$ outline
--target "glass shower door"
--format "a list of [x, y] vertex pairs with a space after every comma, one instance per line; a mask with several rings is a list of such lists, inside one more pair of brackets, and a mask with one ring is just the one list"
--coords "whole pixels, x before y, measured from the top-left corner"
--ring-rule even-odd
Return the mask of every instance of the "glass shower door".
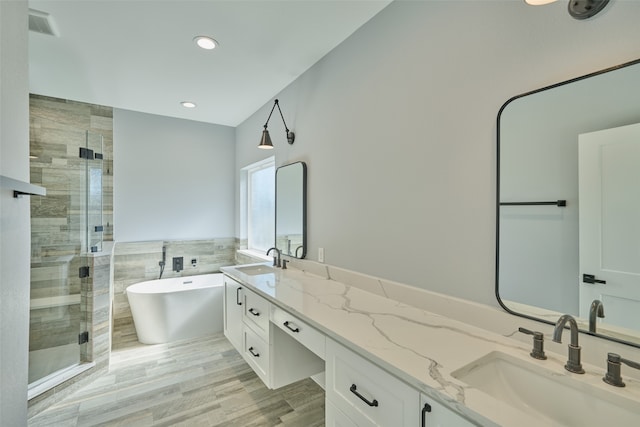
[[45, 254], [36, 261], [32, 261], [31, 270], [31, 294], [30, 317], [29, 350], [29, 367], [28, 378], [30, 384], [47, 379], [49, 375], [62, 369], [76, 365], [80, 362], [80, 355], [78, 345], [78, 334], [80, 326], [81, 312], [81, 305], [80, 284], [79, 280], [69, 280], [72, 278], [75, 254]]
[[47, 197], [31, 199], [31, 212], [32, 245], [29, 350], [29, 389], [45, 389], [89, 358], [87, 351], [87, 302], [86, 293], [90, 279], [91, 252], [99, 252], [102, 248], [102, 135], [86, 131], [81, 141], [70, 141], [62, 150], [59, 143], [48, 142], [49, 137], [55, 141], [58, 124], [43, 121], [41, 134], [32, 135], [32, 150], [38, 153], [31, 160], [31, 180], [47, 188]]
[[45, 388], [60, 373], [79, 364], [81, 359], [78, 337], [81, 328], [82, 308], [80, 268], [83, 262], [79, 257], [85, 239], [82, 224], [85, 209], [86, 161], [81, 155], [82, 147], [86, 147], [86, 137], [69, 140], [66, 147], [57, 143], [57, 134], [62, 131], [64, 124], [38, 117], [39, 130], [31, 135], [31, 150], [33, 154], [30, 163], [32, 182], [37, 181], [47, 189], [47, 197], [31, 199], [31, 274], [28, 388]]

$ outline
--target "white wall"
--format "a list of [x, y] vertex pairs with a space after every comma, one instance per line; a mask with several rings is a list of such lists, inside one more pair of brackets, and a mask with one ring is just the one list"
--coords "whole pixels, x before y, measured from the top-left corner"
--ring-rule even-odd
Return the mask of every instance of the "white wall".
[[[296, 132], [296, 143], [289, 147], [277, 120], [270, 121], [270, 132], [275, 146], [276, 166], [300, 159], [308, 163], [308, 215], [309, 259], [317, 259], [318, 247], [324, 247], [326, 263], [497, 306], [494, 294], [495, 256], [496, 117], [501, 105], [512, 96], [637, 58], [640, 35], [640, 2], [615, 1], [600, 15], [590, 21], [576, 21], [567, 14], [565, 1], [533, 8], [520, 1], [395, 1], [278, 95], [289, 128]], [[262, 125], [271, 107], [270, 102], [236, 128], [237, 169], [265, 156], [257, 148]]]
[[[10, 426], [27, 426], [27, 392], [30, 263], [30, 207], [29, 197], [13, 198], [11, 189], [2, 188], [0, 196], [0, 214], [2, 219], [0, 227], [0, 424]], [[29, 183], [29, 126], [27, 17], [28, 13], [27, 1], [0, 1], [0, 175]]]
[[235, 157], [234, 138], [234, 128], [118, 109], [114, 110], [114, 240], [121, 242], [160, 240], [194, 240], [234, 236], [234, 190], [233, 186]]

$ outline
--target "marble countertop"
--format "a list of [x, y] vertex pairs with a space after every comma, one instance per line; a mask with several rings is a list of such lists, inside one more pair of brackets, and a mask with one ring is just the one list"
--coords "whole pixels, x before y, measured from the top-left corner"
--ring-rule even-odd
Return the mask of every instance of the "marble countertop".
[[[557, 354], [547, 351], [548, 360], [540, 361], [530, 358], [531, 347], [513, 339], [348, 285], [297, 269], [275, 269], [268, 274], [248, 275], [234, 267], [222, 267], [222, 272], [244, 284], [272, 302], [312, 325], [331, 338], [341, 343], [427, 395], [444, 403], [455, 411], [483, 426], [556, 426], [563, 425], [548, 419], [544, 419], [509, 405], [453, 378], [452, 373], [492, 352], [498, 351], [531, 364], [540, 364], [558, 376], [577, 376], [583, 382], [602, 389], [622, 399], [637, 401], [640, 409], [640, 382], [626, 377], [627, 387], [621, 390], [607, 385], [602, 381], [604, 367], [583, 364], [587, 373], [583, 375], [571, 374], [564, 369], [567, 354]], [[569, 342], [568, 330], [562, 340]]]

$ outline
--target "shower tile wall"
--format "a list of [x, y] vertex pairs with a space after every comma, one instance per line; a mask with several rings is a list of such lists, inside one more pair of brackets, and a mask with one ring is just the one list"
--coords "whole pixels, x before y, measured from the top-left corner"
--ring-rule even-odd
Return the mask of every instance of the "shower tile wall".
[[[160, 272], [159, 263], [162, 259], [162, 247], [166, 246], [166, 263], [162, 278], [170, 278], [219, 272], [221, 266], [235, 265], [236, 242], [235, 238], [218, 238], [209, 240], [185, 241], [115, 242], [114, 263], [113, 338], [112, 349], [124, 348], [138, 341], [128, 301], [124, 291], [128, 286], [142, 281], [158, 279]], [[178, 273], [172, 270], [172, 257], [183, 257], [184, 269]], [[192, 265], [191, 260], [196, 258], [196, 267]]]
[[83, 360], [92, 360], [98, 368], [108, 367], [111, 342], [111, 327], [110, 323], [111, 299], [111, 267], [113, 242], [106, 242], [103, 252], [87, 255], [85, 265], [89, 266], [91, 276], [86, 279], [82, 286], [86, 286], [82, 296], [83, 300], [81, 306], [87, 313], [83, 313], [82, 330], [88, 331], [90, 340], [89, 345], [81, 347]]

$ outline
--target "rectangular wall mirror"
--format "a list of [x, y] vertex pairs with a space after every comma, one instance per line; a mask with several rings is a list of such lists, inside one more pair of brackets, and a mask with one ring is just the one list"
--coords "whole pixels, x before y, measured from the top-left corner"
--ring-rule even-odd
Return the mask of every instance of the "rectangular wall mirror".
[[281, 254], [301, 259], [306, 256], [306, 182], [307, 168], [305, 162], [297, 162], [279, 167], [276, 171], [276, 200], [275, 247], [280, 250]]
[[[640, 79], [640, 59], [617, 66], [511, 98], [502, 107], [498, 116], [498, 177], [496, 295], [501, 305], [511, 313], [553, 324], [561, 314], [570, 314], [577, 318], [582, 331], [640, 347], [640, 172]], [[604, 318], [599, 317], [594, 304], [604, 306]]]

